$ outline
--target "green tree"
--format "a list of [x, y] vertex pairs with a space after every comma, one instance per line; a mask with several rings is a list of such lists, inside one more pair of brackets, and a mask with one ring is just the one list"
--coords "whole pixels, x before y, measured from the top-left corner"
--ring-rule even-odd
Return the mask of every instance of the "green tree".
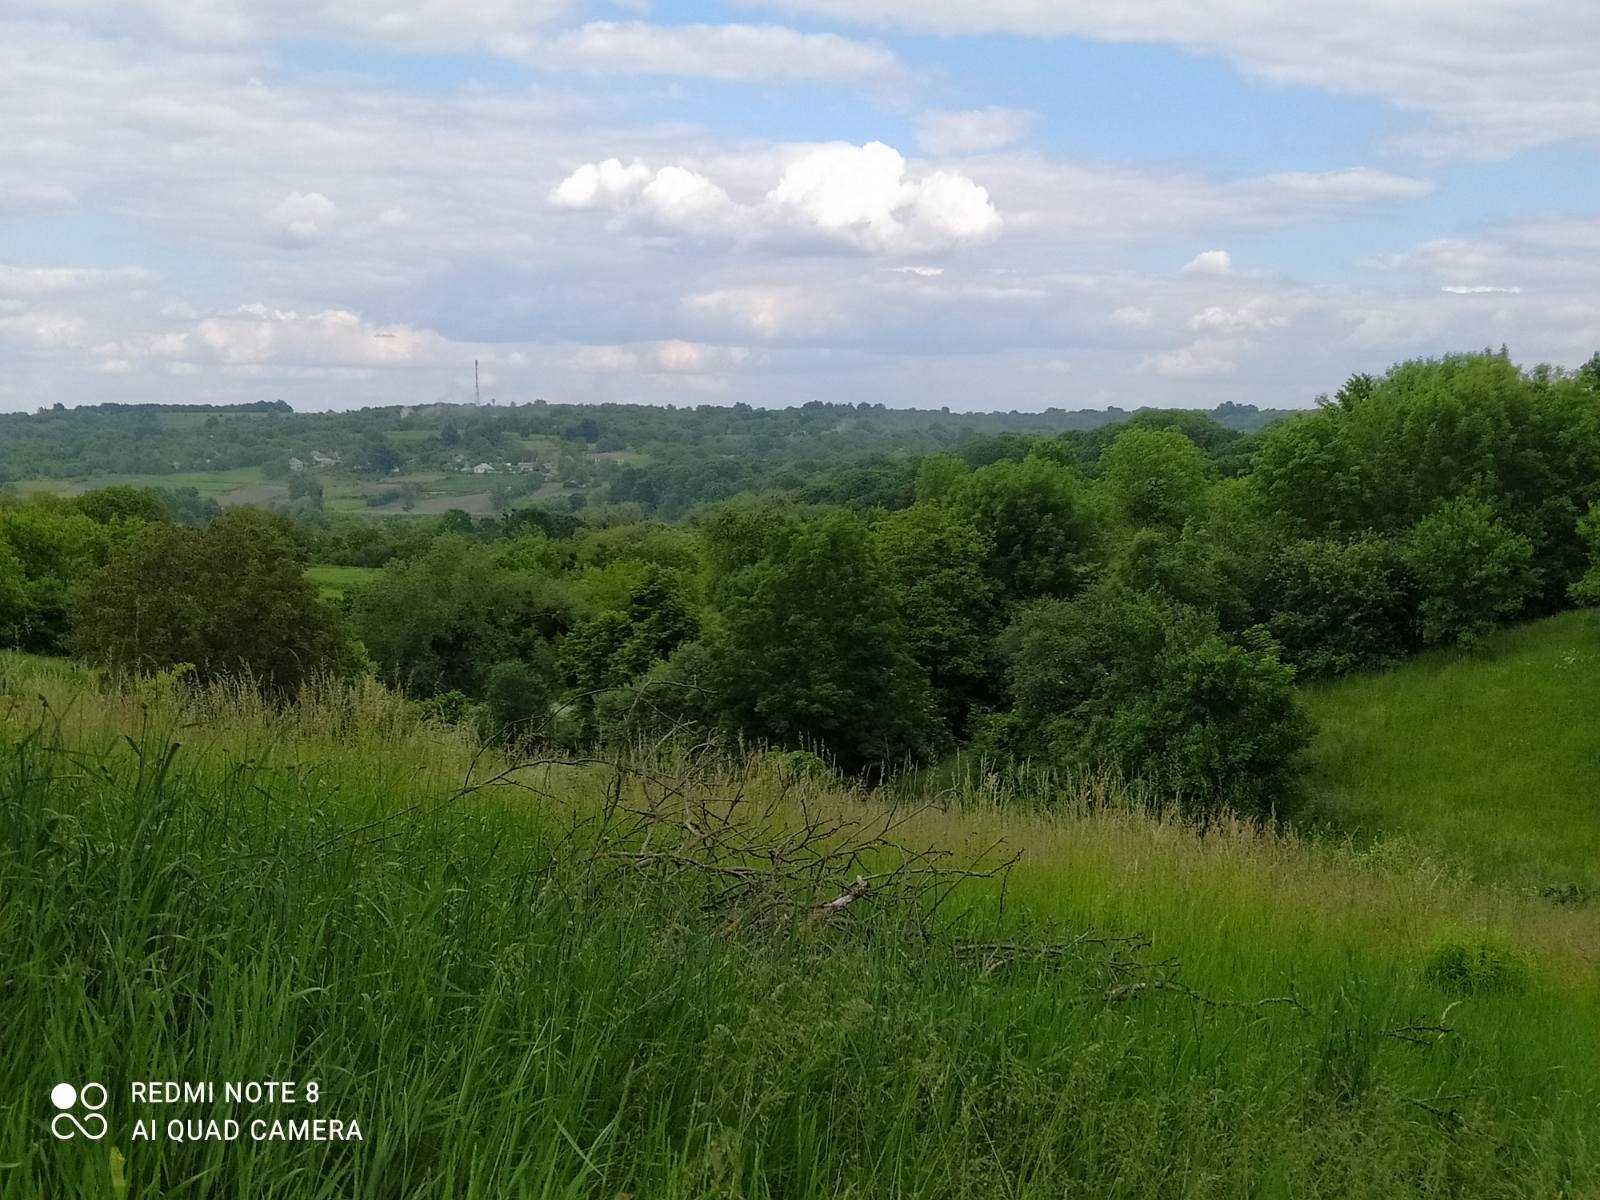
[[441, 536], [471, 536], [477, 531], [470, 515], [462, 509], [453, 508], [446, 511], [440, 519], [438, 529]]
[[298, 501], [301, 506], [314, 512], [322, 512], [322, 500], [323, 496], [322, 475], [305, 470], [290, 476], [290, 501]]
[[560, 659], [566, 681], [577, 695], [578, 703], [585, 706], [593, 693], [620, 686], [630, 677], [621, 660], [621, 651], [629, 636], [628, 614], [611, 608], [577, 622], [561, 642]]
[[1002, 620], [997, 588], [984, 571], [990, 548], [968, 519], [954, 510], [934, 504], [920, 503], [881, 519], [874, 531], [874, 539], [905, 634], [907, 648], [928, 676], [946, 729], [958, 736], [964, 733], [971, 708], [996, 701], [999, 688], [999, 664], [993, 648], [994, 632]]
[[1076, 771], [1109, 771], [1146, 779], [1184, 804], [1204, 808], [1225, 805], [1244, 811], [1263, 812], [1291, 794], [1311, 728], [1295, 702], [1292, 670], [1279, 661], [1269, 638], [1251, 634], [1237, 644], [1221, 636], [1211, 615], [1169, 604], [1157, 596], [1101, 585], [1074, 601], [1044, 600], [1023, 608], [1004, 638], [1015, 709], [1015, 749]]
[[986, 571], [1009, 601], [1045, 596], [1071, 596], [1080, 590], [1090, 577], [1097, 554], [1098, 523], [1083, 484], [1071, 470], [1042, 456], [1031, 456], [1020, 462], [998, 461], [975, 471], [953, 494], [951, 504], [968, 519], [990, 548]]
[[936, 454], [923, 457], [918, 464], [914, 487], [915, 500], [922, 503], [938, 503], [949, 499], [969, 474], [971, 469], [965, 460], [956, 455], [946, 454]]
[[1264, 435], [1251, 481], [1263, 504], [1298, 536], [1353, 538], [1368, 531], [1399, 536], [1434, 513], [1444, 502], [1475, 497], [1491, 504], [1506, 528], [1528, 539], [1541, 580], [1540, 602], [1556, 606], [1583, 569], [1583, 548], [1575, 531], [1578, 518], [1600, 495], [1600, 407], [1580, 379], [1557, 372], [1522, 373], [1502, 354], [1475, 354], [1398, 364], [1380, 379], [1346, 385], [1339, 400], [1310, 415], [1275, 426]]
[[1208, 484], [1208, 470], [1204, 454], [1188, 437], [1172, 429], [1130, 427], [1118, 435], [1100, 456], [1104, 485], [1116, 515], [1127, 525], [1177, 530], [1199, 513]]
[[31, 612], [30, 598], [21, 561], [8, 543], [0, 539], [0, 646], [20, 645], [25, 639], [25, 623]]
[[1285, 660], [1306, 676], [1327, 676], [1388, 663], [1414, 650], [1419, 642], [1417, 589], [1398, 545], [1392, 540], [1369, 535], [1346, 543], [1335, 539], [1294, 540], [1281, 546], [1262, 582], [1261, 608], [1265, 625], [1280, 646]]
[[620, 649], [619, 664], [629, 678], [639, 675], [658, 662], [667, 658], [681, 645], [697, 637], [701, 624], [689, 595], [689, 589], [680, 575], [666, 568], [652, 564], [646, 566], [642, 578], [630, 594], [627, 613], [628, 634]]
[[8, 643], [22, 649], [55, 655], [66, 649], [72, 588], [106, 563], [115, 545], [137, 532], [138, 524], [101, 524], [70, 502], [44, 495], [23, 502], [8, 503], [0, 497], [0, 543], [8, 547], [14, 580], [20, 575], [20, 589], [24, 598], [19, 611], [14, 609], [9, 625]]
[[357, 469], [373, 474], [381, 475], [390, 473], [399, 467], [402, 461], [399, 454], [384, 434], [375, 432], [363, 438], [357, 453], [355, 465]]
[[841, 767], [850, 772], [927, 752], [937, 727], [926, 679], [909, 650], [888, 582], [863, 522], [851, 514], [835, 513], [790, 524], [774, 536], [763, 558], [735, 568], [717, 582], [714, 594], [720, 619], [709, 634], [710, 676], [724, 720], [747, 736], [790, 747], [821, 747], [834, 755]]
[[492, 547], [453, 537], [441, 539], [419, 558], [389, 563], [380, 576], [351, 595], [351, 622], [384, 680], [422, 697], [453, 690], [481, 699], [489, 671], [499, 662], [518, 661], [549, 671], [550, 644], [571, 627], [575, 616], [564, 588], [551, 580], [501, 565]]
[[1178, 531], [1150, 527], [1136, 528], [1117, 541], [1104, 578], [1132, 590], [1153, 593], [1170, 601], [1213, 612], [1224, 627], [1235, 631], [1247, 624], [1248, 600], [1240, 585], [1238, 566], [1227, 547], [1208, 527], [1192, 523]]
[[276, 691], [291, 690], [315, 673], [338, 668], [346, 655], [335, 612], [319, 599], [281, 522], [258, 510], [236, 508], [200, 530], [164, 524], [146, 526], [79, 590], [74, 600], [71, 644], [76, 655], [98, 664], [141, 673], [189, 664], [201, 680], [243, 674]]
[[494, 664], [486, 674], [483, 691], [493, 733], [514, 739], [537, 734], [546, 722], [550, 710], [551, 694], [548, 670], [542, 671], [525, 661], [509, 660]]
[[[1571, 586], [1570, 593], [1572, 600], [1582, 604], [1593, 605], [1600, 604], [1600, 502], [1591, 507], [1583, 519], [1579, 522], [1578, 531], [1588, 549], [1588, 565], [1585, 574]], [[1600, 354], [1590, 361], [1600, 365]]]
[[99, 524], [144, 524], [170, 520], [169, 505], [155, 489], [118, 485], [89, 491], [73, 498], [72, 505]]
[[1505, 527], [1487, 502], [1463, 498], [1447, 502], [1413, 528], [1403, 541], [1402, 555], [1419, 588], [1422, 638], [1428, 644], [1472, 644], [1498, 625], [1521, 615], [1539, 588], [1532, 545], [1526, 537]]

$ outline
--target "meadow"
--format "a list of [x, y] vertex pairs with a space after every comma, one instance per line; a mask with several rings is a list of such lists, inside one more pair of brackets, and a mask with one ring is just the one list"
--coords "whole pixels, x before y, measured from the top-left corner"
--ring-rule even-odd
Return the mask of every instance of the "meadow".
[[[716, 903], [723, 882], [691, 869], [622, 870], [600, 815], [642, 801], [642, 779], [664, 780], [686, 816], [732, 797], [754, 797], [782, 828], [881, 820], [888, 799], [773, 755], [705, 755], [636, 748], [626, 773], [600, 759], [522, 766], [374, 684], [310, 686], [284, 708], [228, 683], [189, 689], [168, 676], [120, 687], [62, 662], [8, 655], [0, 672], [0, 924], [7, 947], [0, 1085], [19, 1101], [0, 1113], [0, 1191], [9, 1196], [785, 1196], [1591, 1196], [1600, 1184], [1600, 1043], [1600, 940], [1591, 908], [1555, 904], [1400, 830], [1313, 838], [1241, 820], [1190, 821], [1136, 802], [1106, 780], [987, 779], [896, 801], [897, 843], [975, 864], [1022, 854], [1005, 877], [966, 879], [934, 915], [868, 893], [837, 920], [737, 925]], [[229, 1115], [190, 1107], [133, 1112], [130, 1079], [318, 1079], [320, 1115], [360, 1121], [360, 1144], [131, 1141], [132, 1119]], [[101, 1144], [42, 1137], [54, 1082], [94, 1076], [109, 1085], [112, 1134]], [[849, 882], [819, 878], [815, 900]], [[1461, 960], [1493, 969], [1439, 972]]]
[[27, 478], [14, 481], [7, 485], [22, 495], [49, 493], [71, 496], [101, 488], [118, 486], [180, 488], [194, 487], [204, 498], [220, 501], [231, 493], [262, 486], [266, 477], [259, 467], [241, 467], [236, 469], [210, 471], [200, 470], [155, 474], [100, 473], [73, 479], [50, 477]]
[[354, 589], [369, 581], [380, 572], [378, 568], [318, 564], [306, 568], [306, 576], [317, 588], [322, 598], [331, 602], [337, 602]]
[[1600, 748], [1600, 614], [1582, 610], [1496, 633], [1475, 649], [1434, 651], [1386, 671], [1355, 676], [1310, 689], [1305, 698], [1318, 729], [1306, 822], [1324, 821], [1359, 838], [1363, 832], [1405, 836], [1464, 865], [1479, 877], [1573, 898], [1600, 893], [1600, 800], [1595, 787]]

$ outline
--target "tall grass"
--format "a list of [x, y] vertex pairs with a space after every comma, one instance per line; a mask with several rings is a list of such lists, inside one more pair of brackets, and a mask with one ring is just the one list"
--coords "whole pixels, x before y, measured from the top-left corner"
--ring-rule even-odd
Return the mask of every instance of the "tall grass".
[[1600, 613], [1577, 611], [1500, 633], [1472, 651], [1438, 651], [1389, 670], [1313, 688], [1306, 698], [1319, 730], [1311, 786], [1315, 806], [1308, 815], [1356, 834], [1396, 830], [1459, 860], [1484, 879], [1508, 880], [1533, 890], [1575, 887], [1600, 896], [1600, 720]]
[[[1196, 828], [1087, 795], [1062, 796], [1054, 813], [1013, 811], [998, 794], [950, 797], [904, 826], [904, 837], [974, 852], [1000, 839], [1026, 853], [1007, 884], [979, 882], [951, 908], [949, 938], [911, 939], [887, 912], [783, 937], [734, 935], [707, 917], [692, 886], [592, 868], [583, 834], [613, 777], [601, 768], [540, 768], [538, 795], [511, 787], [446, 803], [484, 748], [381, 692], [321, 687], [278, 709], [243, 688], [188, 689], [171, 680], [126, 689], [12, 659], [0, 708], [0, 1054], [0, 1196], [134, 1196], [364, 1197], [1529, 1196], [1593, 1195], [1600, 1184], [1600, 1003], [1593, 931], [1576, 914], [1473, 882], [1415, 853], [1313, 844], [1239, 823]], [[359, 1120], [363, 1142], [334, 1144], [133, 1141], [132, 1119], [213, 1116], [207, 1105], [144, 1109], [129, 1102], [131, 1080], [317, 1079], [320, 1115]], [[1440, 990], [1425, 971], [1431, 947], [1444, 936], [1511, 940], [1529, 964], [1525, 989], [1474, 995]], [[1136, 933], [1152, 943], [1140, 956], [1187, 989], [1108, 989], [1107, 948], [1085, 939], [1072, 954], [976, 963], [950, 949], [952, 937], [1029, 945]], [[93, 1078], [108, 1085], [111, 1133], [103, 1143], [51, 1139], [50, 1086]], [[785, 781], [798, 801], [848, 815], [883, 801], [825, 780]], [[778, 787], [779, 766], [757, 760], [702, 773], [695, 788]], [[216, 1104], [215, 1116], [306, 1115]]]

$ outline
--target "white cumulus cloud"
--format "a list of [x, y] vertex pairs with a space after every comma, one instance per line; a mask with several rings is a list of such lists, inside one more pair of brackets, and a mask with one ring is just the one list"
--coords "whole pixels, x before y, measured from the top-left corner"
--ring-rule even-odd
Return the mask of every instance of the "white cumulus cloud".
[[1189, 329], [1215, 334], [1232, 335], [1285, 327], [1291, 319], [1279, 300], [1270, 296], [1260, 296], [1236, 305], [1211, 305], [1195, 313], [1188, 322]]
[[272, 228], [283, 235], [298, 241], [310, 241], [324, 233], [331, 227], [338, 215], [337, 206], [326, 196], [316, 191], [307, 193], [292, 192], [285, 196], [268, 211], [267, 218]]
[[1199, 253], [1182, 267], [1180, 273], [1194, 275], [1226, 276], [1232, 273], [1232, 259], [1228, 250], [1214, 249]]
[[616, 158], [581, 165], [549, 192], [549, 202], [556, 207], [640, 213], [672, 227], [713, 229], [736, 235], [818, 234], [868, 251], [896, 251], [988, 241], [999, 233], [1003, 220], [985, 188], [964, 174], [942, 170], [923, 175], [912, 174], [902, 154], [884, 143], [833, 143], [804, 148], [791, 155], [778, 180], [759, 201], [736, 202], [723, 187], [704, 174], [676, 165], [655, 169], [639, 161], [625, 165]]

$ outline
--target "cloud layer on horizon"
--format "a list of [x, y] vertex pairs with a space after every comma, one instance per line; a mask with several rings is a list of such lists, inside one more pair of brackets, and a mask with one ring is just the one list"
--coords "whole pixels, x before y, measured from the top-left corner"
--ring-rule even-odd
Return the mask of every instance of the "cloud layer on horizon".
[[[895, 27], [1170, 41], [1219, 53], [1251, 72], [1297, 78], [1287, 47], [1245, 29], [1242, 1], [1210, 3], [1211, 32], [1167, 4], [1065, 6], [868, 0], [845, 14], [828, 0], [783, 5], [806, 16], [803, 29], [743, 20], [675, 25], [597, 18], [575, 2], [352, 4], [335, 13], [299, 2], [141, 0], [110, 12], [86, 2], [32, 6], [29, 19], [0, 19], [1, 156], [0, 409], [67, 400], [288, 400], [305, 406], [401, 403], [469, 395], [472, 359], [491, 371], [501, 398], [786, 403], [822, 398], [976, 407], [1305, 402], [1349, 373], [1411, 355], [1508, 342], [1520, 357], [1576, 363], [1600, 344], [1600, 215], [1508, 212], [1362, 241], [1349, 234], [1433, 201], [1444, 178], [1428, 158], [1376, 149], [1372, 161], [1258, 170], [1076, 155], [1049, 144], [1047, 123], [1030, 108], [945, 103], [883, 37]], [[683, 78], [722, 88], [830, 88], [864, 124], [898, 128], [898, 135], [809, 140], [650, 111]], [[284, 41], [309, 34], [409, 55], [446, 48], [540, 67], [527, 77], [415, 87], [341, 68], [284, 69]], [[1515, 96], [1491, 119], [1421, 102], [1402, 88], [1392, 102], [1427, 110], [1435, 131], [1474, 131], [1498, 154], [1525, 143]], [[1366, 3], [1329, 53], [1353, 53], [1385, 11], [1428, 7]], [[1317, 247], [1329, 263], [1285, 270], [1283, 243]], [[1582, 103], [1553, 94], [1569, 137], [1586, 137]], [[1558, 93], [1587, 69], [1570, 63], [1553, 75]], [[1490, 5], [1481, 26], [1498, 37], [1505, 13]], [[1470, 41], [1452, 16], [1446, 34]]]

